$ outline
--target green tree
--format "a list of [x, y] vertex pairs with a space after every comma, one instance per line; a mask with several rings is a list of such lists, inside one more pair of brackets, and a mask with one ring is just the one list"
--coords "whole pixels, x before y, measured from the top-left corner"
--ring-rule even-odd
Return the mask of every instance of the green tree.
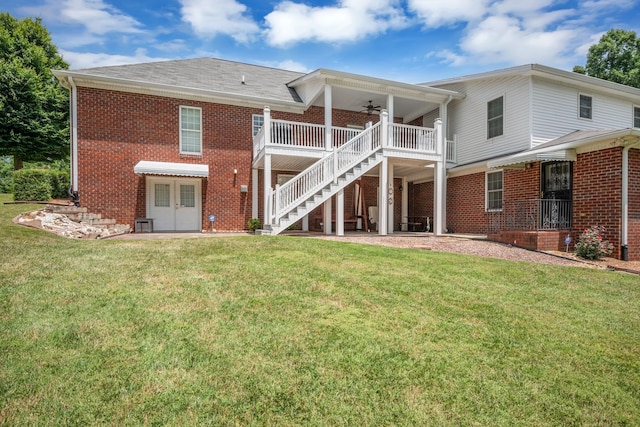
[[587, 56], [587, 61], [585, 66], [575, 66], [573, 71], [595, 77], [635, 87], [640, 88], [640, 40], [634, 31], [628, 31], [620, 29], [612, 29], [603, 35], [598, 43], [590, 47]]
[[65, 158], [69, 151], [69, 118], [68, 93], [57, 82], [50, 69], [67, 69], [68, 65], [59, 54], [48, 32], [39, 19], [34, 20], [29, 18], [19, 20], [6, 13], [0, 13], [0, 156], [14, 156], [14, 169], [21, 169], [24, 161], [45, 161]]

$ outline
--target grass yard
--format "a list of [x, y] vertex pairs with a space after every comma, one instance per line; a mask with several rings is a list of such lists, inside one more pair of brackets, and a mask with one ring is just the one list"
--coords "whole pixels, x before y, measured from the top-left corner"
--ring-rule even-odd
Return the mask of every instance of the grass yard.
[[75, 241], [11, 224], [11, 217], [36, 206], [0, 204], [0, 425], [468, 425], [513, 426], [640, 425], [640, 282], [636, 276], [614, 272], [512, 262], [461, 255], [289, 237], [237, 237], [200, 239]]

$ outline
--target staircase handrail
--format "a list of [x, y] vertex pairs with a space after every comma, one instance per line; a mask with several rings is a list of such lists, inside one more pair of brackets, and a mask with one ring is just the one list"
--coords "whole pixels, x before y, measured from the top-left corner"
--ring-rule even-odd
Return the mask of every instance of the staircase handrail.
[[381, 147], [380, 140], [380, 121], [374, 125], [364, 130], [342, 146], [334, 148], [333, 152], [319, 160], [287, 182], [281, 185], [277, 185], [272, 195], [271, 206], [272, 220], [276, 220], [297, 207], [301, 200], [305, 200], [331, 181], [337, 182], [338, 177], [366, 158]]

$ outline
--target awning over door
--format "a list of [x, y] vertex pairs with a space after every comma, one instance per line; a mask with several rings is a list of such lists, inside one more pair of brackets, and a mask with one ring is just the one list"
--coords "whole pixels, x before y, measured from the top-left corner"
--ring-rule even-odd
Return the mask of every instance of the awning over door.
[[487, 166], [490, 168], [513, 167], [519, 165], [523, 167], [525, 163], [540, 161], [576, 161], [577, 157], [575, 150], [571, 149], [565, 149], [567, 150], [545, 151], [537, 151], [533, 150], [528, 152], [521, 153], [492, 160], [487, 162]]
[[167, 175], [174, 176], [197, 177], [202, 177], [207, 178], [209, 174], [209, 169], [207, 164], [196, 164], [178, 163], [166, 162], [144, 161], [139, 161], [134, 167], [134, 173], [141, 175]]

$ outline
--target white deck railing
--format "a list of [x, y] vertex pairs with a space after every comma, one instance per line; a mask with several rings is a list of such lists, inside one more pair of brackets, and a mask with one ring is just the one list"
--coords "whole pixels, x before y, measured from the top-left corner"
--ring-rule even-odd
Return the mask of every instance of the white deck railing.
[[[323, 125], [272, 119], [271, 124], [270, 145], [275, 146], [300, 147], [323, 150], [326, 149], [326, 142], [325, 131], [326, 127]], [[333, 147], [339, 147], [359, 134], [362, 130], [358, 129], [339, 127], [332, 127], [332, 131]], [[254, 159], [265, 147], [265, 127], [263, 126], [253, 139], [254, 155]]]
[[333, 152], [318, 161], [289, 181], [282, 185], [276, 185], [270, 198], [271, 202], [271, 221], [277, 220], [285, 215], [298, 206], [301, 201], [310, 197], [330, 182], [336, 182], [339, 177], [350, 169], [355, 166], [380, 147], [380, 123], [361, 131], [347, 143], [334, 148]]
[[436, 134], [435, 129], [399, 124], [394, 123], [390, 125], [392, 138], [390, 144], [393, 148], [397, 148], [425, 153], [436, 153]]
[[446, 161], [456, 163], [457, 161], [457, 137], [455, 134], [453, 140], [447, 140], [446, 143]]

